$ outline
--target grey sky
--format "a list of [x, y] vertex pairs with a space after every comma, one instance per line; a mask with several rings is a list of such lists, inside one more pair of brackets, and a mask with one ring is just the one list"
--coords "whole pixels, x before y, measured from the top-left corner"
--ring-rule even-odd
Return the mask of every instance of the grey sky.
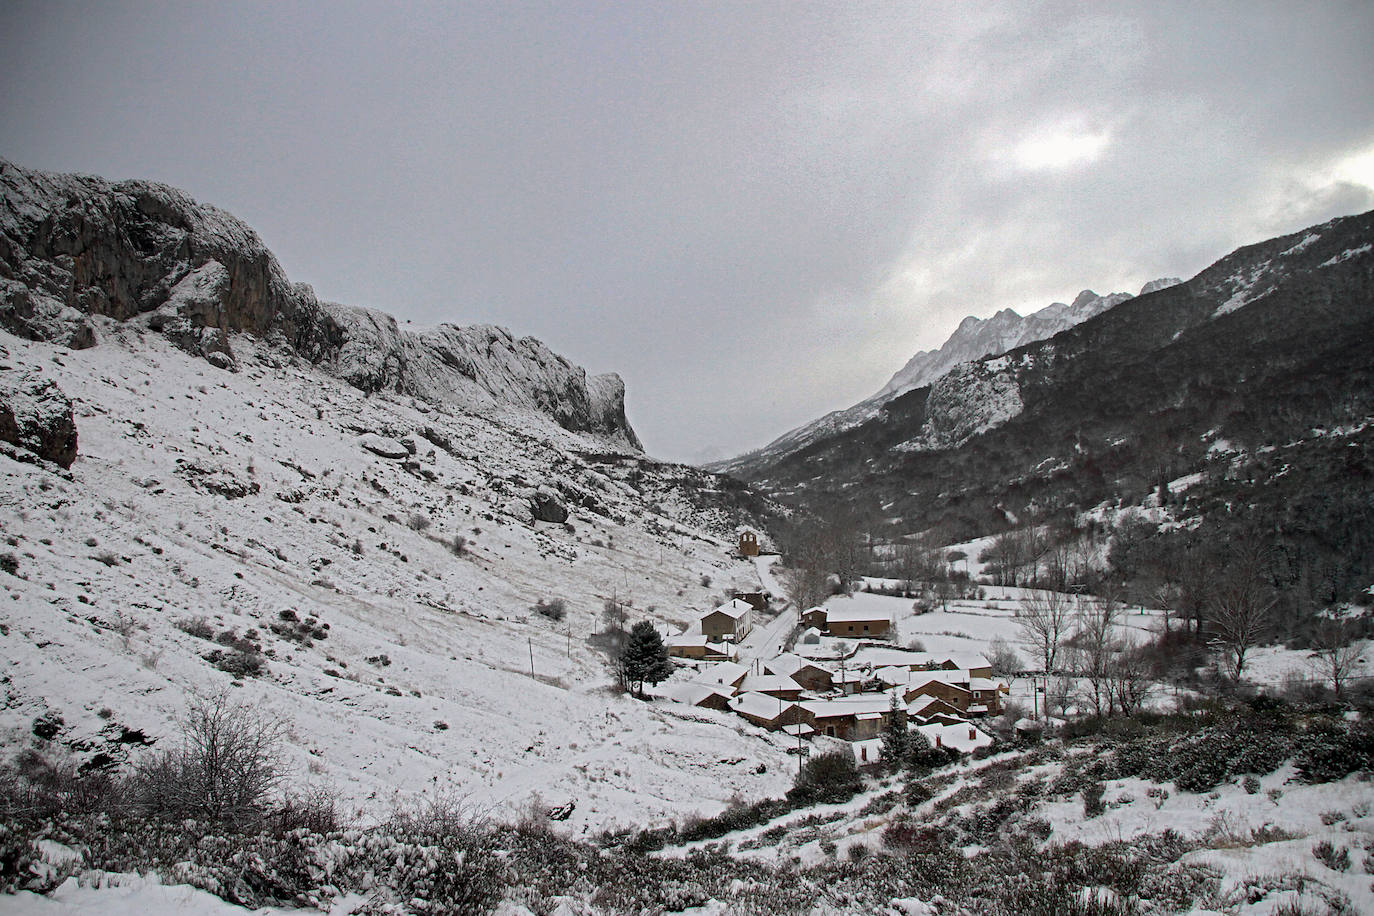
[[1027, 3], [989, 9], [974, 3], [235, 3], [9, 3], [0, 8], [0, 155], [31, 167], [163, 180], [238, 215], [256, 228], [294, 280], [312, 283], [323, 298], [383, 309], [418, 324], [493, 322], [539, 338], [592, 372], [617, 371], [627, 379], [629, 415], [653, 455], [681, 459], [734, 454], [876, 391], [916, 350], [938, 346], [963, 316], [1012, 307], [1025, 313], [1080, 291], [1132, 291], [1158, 275], [1190, 275], [1236, 246], [1374, 204], [1374, 3]]

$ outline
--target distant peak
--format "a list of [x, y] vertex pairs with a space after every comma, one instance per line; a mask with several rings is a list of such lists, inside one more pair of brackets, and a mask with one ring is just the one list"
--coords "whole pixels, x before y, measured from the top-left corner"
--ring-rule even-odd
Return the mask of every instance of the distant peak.
[[1090, 289], [1084, 289], [1076, 296], [1070, 307], [1077, 309], [1101, 297]]
[[1139, 295], [1142, 296], [1151, 293], [1177, 285], [1183, 282], [1180, 278], [1174, 277], [1157, 279], [1147, 282], [1141, 289]]

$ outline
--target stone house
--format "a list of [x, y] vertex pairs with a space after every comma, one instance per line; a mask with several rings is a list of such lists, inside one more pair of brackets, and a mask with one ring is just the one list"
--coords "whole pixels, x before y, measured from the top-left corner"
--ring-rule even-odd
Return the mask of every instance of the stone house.
[[749, 603], [739, 599], [733, 600], [711, 611], [705, 612], [700, 616], [701, 632], [712, 642], [727, 640], [738, 641], [748, 634], [752, 628], [754, 609]]

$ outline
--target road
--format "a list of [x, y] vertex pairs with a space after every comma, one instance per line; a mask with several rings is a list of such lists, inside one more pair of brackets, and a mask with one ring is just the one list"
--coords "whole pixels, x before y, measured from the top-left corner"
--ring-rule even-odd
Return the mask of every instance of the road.
[[[737, 645], [738, 663], [749, 666], [754, 659], [766, 661], [781, 653], [783, 644], [793, 627], [796, 619], [794, 611], [789, 604], [773, 619], [759, 621], [745, 638]], [[776, 596], [784, 596], [784, 591], [772, 573], [772, 567], [779, 558], [775, 556], [761, 556], [754, 559], [764, 589]]]

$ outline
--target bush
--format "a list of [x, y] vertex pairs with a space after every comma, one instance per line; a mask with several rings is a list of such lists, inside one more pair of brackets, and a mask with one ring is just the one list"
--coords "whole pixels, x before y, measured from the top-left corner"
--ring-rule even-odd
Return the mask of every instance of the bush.
[[539, 615], [556, 622], [562, 621], [566, 615], [567, 609], [566, 602], [560, 598], [549, 600], [540, 599], [531, 609]]
[[1297, 771], [1302, 780], [1309, 783], [1336, 781], [1354, 772], [1374, 770], [1374, 729], [1364, 723], [1354, 725], [1334, 720], [1326, 720], [1312, 727], [1301, 739], [1295, 761]]
[[249, 707], [233, 703], [224, 693], [213, 698], [193, 700], [182, 724], [181, 746], [150, 756], [137, 767], [131, 783], [135, 804], [143, 813], [168, 820], [195, 819], [234, 824], [259, 821], [266, 810], [269, 796], [283, 778], [280, 746], [284, 736], [283, 724]]
[[196, 638], [209, 641], [214, 639], [215, 632], [213, 627], [203, 615], [192, 618], [180, 618], [173, 624], [182, 631]]
[[19, 567], [19, 562], [16, 556], [12, 553], [8, 553], [0, 554], [0, 570], [12, 576], [17, 576]]
[[1315, 845], [1313, 849], [1313, 854], [1316, 858], [1333, 871], [1343, 872], [1349, 869], [1350, 863], [1349, 849], [1343, 846], [1337, 847], [1329, 841], [1324, 840]]
[[408, 527], [417, 532], [422, 532], [426, 530], [430, 527], [431, 523], [429, 518], [419, 513], [411, 513], [408, 518], [407, 523]]
[[228, 651], [216, 649], [203, 656], [204, 659], [218, 669], [236, 678], [257, 677], [265, 671], [267, 666], [265, 657], [257, 651], [236, 648]]
[[1104, 800], [1105, 786], [1101, 781], [1091, 783], [1082, 790], [1084, 813], [1085, 818], [1091, 818], [1099, 816], [1106, 811]]
[[845, 748], [810, 757], [798, 773], [793, 786], [787, 793], [787, 798], [795, 804], [839, 803], [848, 800], [862, 788], [862, 780], [852, 753]]

